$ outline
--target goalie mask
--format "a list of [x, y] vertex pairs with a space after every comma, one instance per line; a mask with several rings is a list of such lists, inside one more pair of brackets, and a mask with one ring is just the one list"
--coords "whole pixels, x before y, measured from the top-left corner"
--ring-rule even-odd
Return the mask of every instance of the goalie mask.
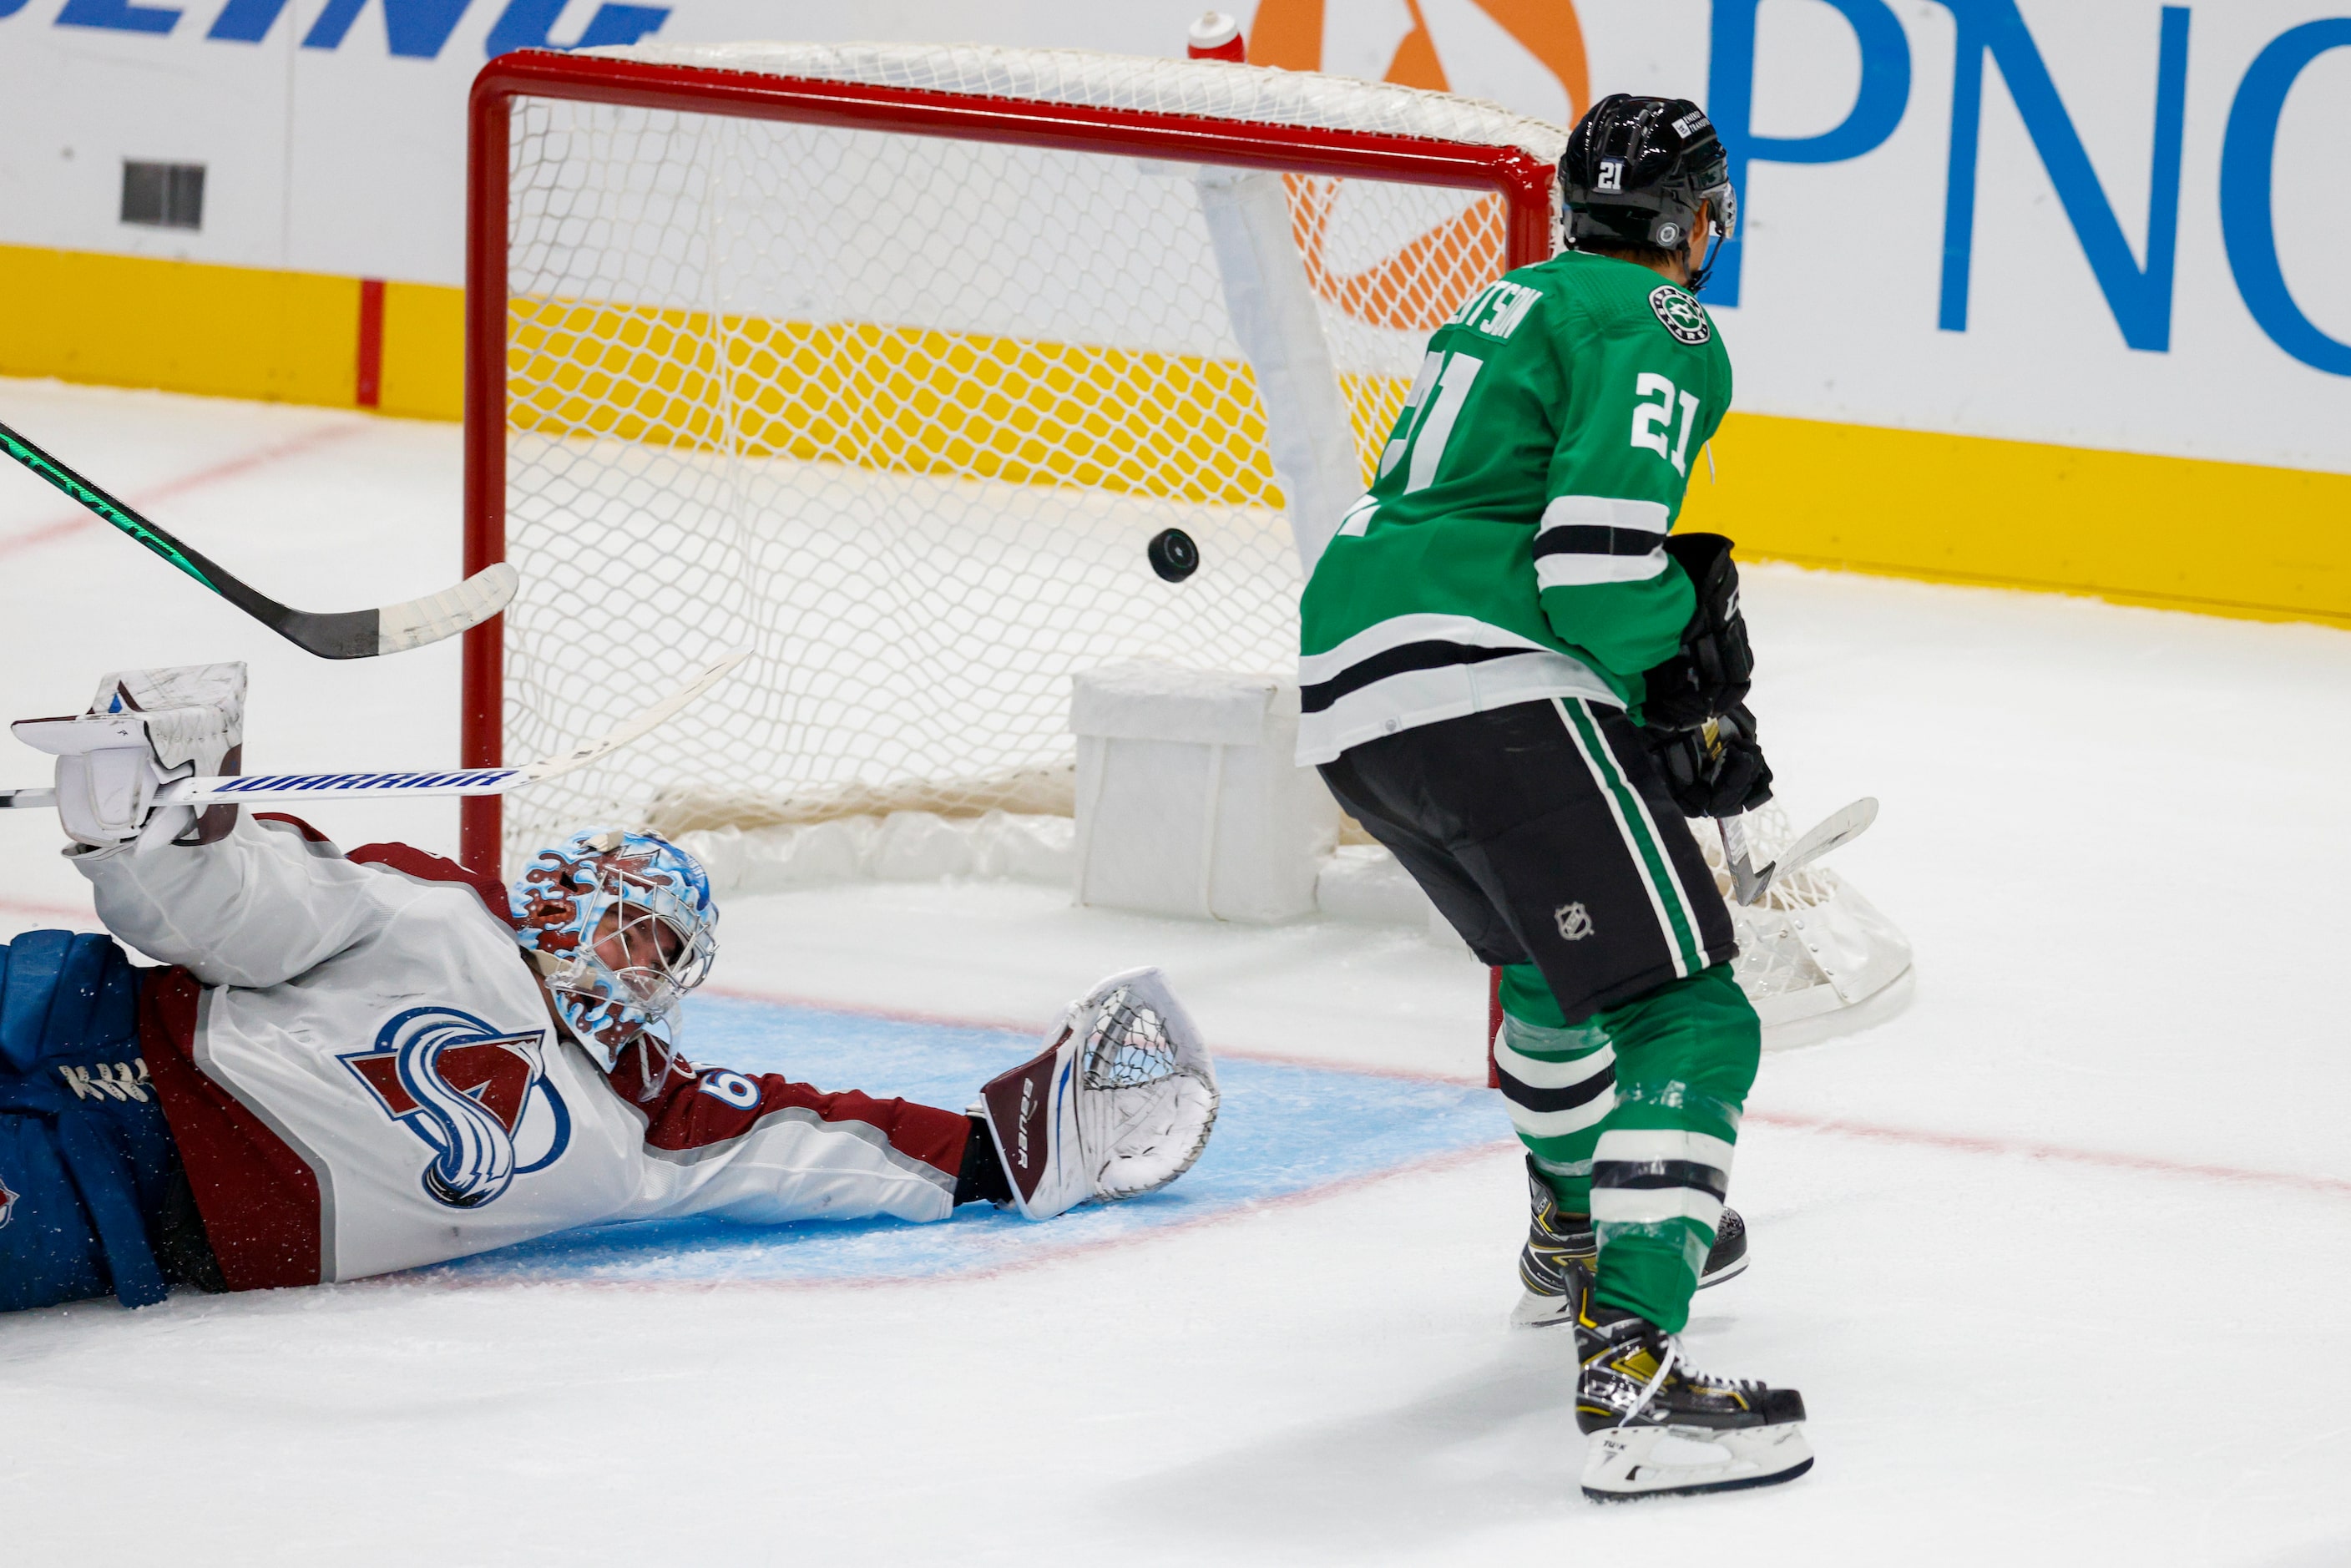
[[611, 1063], [629, 1042], [671, 1019], [686, 993], [705, 979], [715, 956], [716, 912], [705, 873], [692, 854], [648, 832], [605, 829], [580, 832], [538, 853], [509, 893], [518, 941], [533, 954], [561, 1016], [579, 1038]]

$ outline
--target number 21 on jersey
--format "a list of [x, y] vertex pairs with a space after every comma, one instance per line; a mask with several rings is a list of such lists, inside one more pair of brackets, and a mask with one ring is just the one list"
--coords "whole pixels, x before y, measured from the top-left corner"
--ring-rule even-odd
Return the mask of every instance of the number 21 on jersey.
[[1687, 448], [1700, 413], [1700, 398], [1686, 392], [1679, 392], [1668, 376], [1646, 371], [1638, 374], [1631, 428], [1631, 445], [1651, 449], [1672, 463], [1677, 471], [1687, 477]]
[[1409, 451], [1410, 460], [1403, 493], [1410, 494], [1427, 488], [1436, 479], [1446, 449], [1475, 380], [1483, 368], [1483, 361], [1458, 350], [1449, 353], [1429, 352], [1405, 399], [1402, 434], [1386, 444], [1377, 472], [1384, 478]]

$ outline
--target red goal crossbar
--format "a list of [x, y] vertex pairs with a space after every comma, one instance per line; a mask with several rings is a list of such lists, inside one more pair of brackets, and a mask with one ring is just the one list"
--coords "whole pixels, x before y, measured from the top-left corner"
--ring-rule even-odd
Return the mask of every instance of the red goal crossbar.
[[[1505, 202], [1504, 267], [1531, 265], [1551, 256], [1552, 168], [1515, 146], [1494, 146], [1160, 112], [858, 84], [531, 50], [494, 58], [475, 78], [469, 101], [465, 476], [465, 570], [469, 574], [507, 558], [506, 522], [510, 115], [517, 98], [542, 98], [825, 125], [1326, 176], [1367, 178], [1494, 192]], [[469, 768], [503, 765], [503, 618], [494, 618], [464, 634], [460, 759]], [[501, 803], [490, 795], [461, 801], [461, 858], [469, 871], [500, 873]]]

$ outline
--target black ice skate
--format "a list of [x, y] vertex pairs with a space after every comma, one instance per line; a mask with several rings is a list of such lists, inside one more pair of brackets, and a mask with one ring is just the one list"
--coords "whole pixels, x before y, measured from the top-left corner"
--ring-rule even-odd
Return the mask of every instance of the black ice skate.
[[1583, 1303], [1576, 1314], [1576, 1341], [1581, 1365], [1576, 1412], [1579, 1427], [1588, 1436], [1583, 1490], [1594, 1501], [1723, 1491], [1784, 1483], [1808, 1471], [1813, 1460], [1802, 1430], [1805, 1412], [1801, 1394], [1754, 1381], [1717, 1378], [1695, 1369], [1684, 1359], [1678, 1341], [1635, 1315], [1595, 1322], [1588, 1301], [1589, 1276], [1580, 1265], [1570, 1265], [1571, 1293]]
[[[1545, 1327], [1571, 1322], [1575, 1310], [1563, 1274], [1571, 1262], [1590, 1269], [1596, 1260], [1596, 1238], [1588, 1216], [1563, 1216], [1531, 1156], [1526, 1157], [1531, 1208], [1530, 1234], [1518, 1263], [1523, 1291], [1510, 1320], [1515, 1327]], [[1721, 1283], [1743, 1271], [1749, 1262], [1744, 1222], [1734, 1209], [1724, 1207], [1716, 1239], [1697, 1285], [1700, 1290]]]

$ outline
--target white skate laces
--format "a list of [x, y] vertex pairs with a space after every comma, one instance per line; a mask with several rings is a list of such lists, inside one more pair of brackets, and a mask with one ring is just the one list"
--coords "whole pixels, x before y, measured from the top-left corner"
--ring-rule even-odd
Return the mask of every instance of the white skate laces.
[[[1586, 1384], [1579, 1400], [1578, 1424], [1586, 1436], [1583, 1490], [1587, 1498], [1604, 1502], [1647, 1496], [1691, 1494], [1776, 1484], [1808, 1471], [1813, 1458], [1803, 1433], [1804, 1411], [1800, 1395], [1750, 1380], [1715, 1378], [1692, 1366], [1678, 1337], [1652, 1329], [1598, 1349], [1584, 1366], [1605, 1381]], [[1619, 1414], [1612, 1408], [1619, 1388], [1630, 1388], [1637, 1376], [1625, 1364], [1640, 1351], [1654, 1356], [1656, 1364]], [[1667, 1385], [1678, 1375], [1683, 1386], [1667, 1395]]]
[[1632, 1422], [1648, 1404], [1667, 1378], [1676, 1364], [1683, 1357], [1677, 1335], [1664, 1335], [1665, 1353], [1659, 1359], [1657, 1369], [1617, 1424], [1623, 1427]]

